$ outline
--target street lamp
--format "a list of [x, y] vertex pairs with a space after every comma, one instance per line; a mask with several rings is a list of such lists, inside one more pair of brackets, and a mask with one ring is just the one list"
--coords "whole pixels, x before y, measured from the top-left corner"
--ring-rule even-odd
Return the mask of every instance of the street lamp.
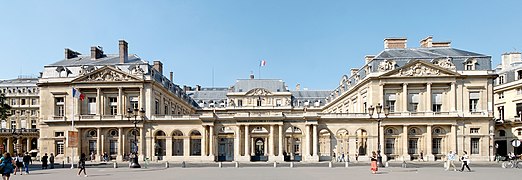
[[368, 113], [371, 119], [374, 112], [376, 110], [378, 126], [377, 125], [378, 139], [378, 145], [377, 156], [377, 160], [378, 166], [383, 167], [384, 167], [383, 163], [382, 162], [381, 150], [380, 135], [380, 131], [381, 121], [389, 115], [389, 109], [391, 109], [387, 106], [384, 107], [384, 112], [382, 113], [386, 116], [383, 118], [381, 118], [380, 115], [382, 111], [383, 108], [381, 104], [379, 102], [378, 104], [375, 108], [372, 106], [371, 105], [368, 109]]
[[[134, 143], [135, 147], [134, 152], [133, 151], [134, 156], [131, 163], [130, 168], [141, 168], [141, 167], [138, 162], [138, 155], [137, 134], [138, 136], [137, 124], [143, 122], [145, 117], [145, 111], [142, 107], [140, 111], [136, 108], [132, 110], [133, 109], [129, 108], [127, 110], [127, 115], [128, 121], [129, 121], [134, 124]], [[132, 117], [134, 117], [134, 120], [132, 120]]]

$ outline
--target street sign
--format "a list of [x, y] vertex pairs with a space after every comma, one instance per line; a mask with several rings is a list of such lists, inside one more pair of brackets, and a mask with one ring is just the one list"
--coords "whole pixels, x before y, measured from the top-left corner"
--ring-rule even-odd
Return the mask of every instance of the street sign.
[[521, 141], [516, 139], [512, 141], [512, 146], [515, 147], [519, 147], [521, 145]]
[[78, 147], [78, 131], [68, 131], [68, 147]]

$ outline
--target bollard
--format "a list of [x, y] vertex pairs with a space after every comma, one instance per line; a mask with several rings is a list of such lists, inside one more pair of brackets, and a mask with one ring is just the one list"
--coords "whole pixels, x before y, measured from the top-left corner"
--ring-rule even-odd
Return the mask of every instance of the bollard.
[[219, 162], [218, 165], [219, 168], [222, 168], [222, 162]]
[[273, 162], [273, 167], [276, 168], [277, 167], [277, 163], [275, 162]]
[[186, 162], [184, 161], [182, 161], [181, 166], [183, 168], [187, 167], [186, 166]]
[[169, 168], [169, 163], [170, 162], [166, 161], [165, 166], [165, 168]]
[[290, 162], [290, 168], [293, 168], [294, 167], [294, 163], [292, 162]]
[[332, 168], [332, 162], [330, 160], [329, 164], [329, 168]]
[[239, 168], [239, 164], [237, 160], [235, 163], [235, 167], [238, 168]]
[[407, 166], [405, 161], [404, 160], [401, 167], [403, 168], [406, 168]]
[[118, 168], [117, 163], [115, 160], [113, 163], [113, 168]]
[[345, 166], [346, 168], [349, 167], [349, 163], [347, 162], [345, 162]]
[[385, 165], [385, 167], [389, 167], [389, 162], [386, 162]]
[[66, 163], [63, 161], [62, 162], [62, 168], [65, 168], [64, 164]]

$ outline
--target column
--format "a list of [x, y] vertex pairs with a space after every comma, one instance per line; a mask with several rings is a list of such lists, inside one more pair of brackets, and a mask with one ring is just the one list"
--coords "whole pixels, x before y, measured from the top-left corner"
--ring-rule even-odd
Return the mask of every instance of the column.
[[235, 134], [234, 145], [234, 156], [235, 160], [239, 160], [238, 159], [240, 156], [240, 139], [241, 141], [240, 136], [240, 125], [237, 125]]
[[408, 154], [408, 126], [406, 125], [403, 126], [403, 131], [402, 135], [403, 143], [402, 148], [403, 146], [403, 156], [408, 157], [409, 157]]
[[[145, 110], [145, 107], [144, 102], [145, 104], [144, 97], [145, 97], [144, 88], [142, 87], [140, 87], [139, 101], [138, 106], [139, 109], [144, 108]], [[152, 114], [152, 112], [147, 112], [150, 114]]]
[[[105, 154], [105, 146], [104, 148], [105, 144], [104, 146], [105, 141], [104, 143], [105, 138], [104, 137], [106, 136], [102, 135], [101, 134], [100, 145], [100, 153], [101, 151], [100, 157], [104, 156], [103, 155], [104, 152]], [[99, 159], [102, 160], [102, 158]]]
[[313, 125], [313, 134], [314, 132], [313, 137], [314, 138], [313, 141], [315, 142], [312, 142], [313, 148], [312, 147], [313, 152], [312, 156], [317, 156], [317, 125]]
[[98, 128], [97, 131], [97, 137], [96, 144], [97, 142], [96, 147], [97, 145], [96, 150], [96, 156], [98, 156], [97, 160], [98, 159], [100, 162], [101, 160], [100, 156], [101, 157], [102, 157], [101, 146], [101, 128]]
[[210, 125], [212, 126], [209, 126], [209, 156], [214, 156], [214, 131], [213, 133], [214, 126]]
[[7, 143], [6, 152], [13, 152], [12, 147], [12, 140], [11, 139], [13, 138], [7, 138]]
[[432, 88], [432, 84], [430, 81], [428, 84], [427, 82], [426, 98], [426, 112], [431, 112], [432, 110], [432, 91], [431, 86]]
[[384, 130], [384, 126], [382, 124], [382, 120], [381, 122], [381, 126], [379, 128], [380, 133], [380, 137], [379, 141], [381, 146], [380, 148], [381, 152], [381, 156], [384, 156], [385, 139]]
[[269, 147], [269, 156], [273, 156], [275, 155], [274, 152], [275, 141], [274, 132], [274, 125], [271, 125], [270, 127], [270, 131], [269, 138], [270, 136], [269, 143], [270, 143], [268, 149]]
[[123, 146], [122, 140], [123, 132], [121, 127], [119, 128], [118, 129], [118, 147], [117, 156], [117, 160], [121, 160], [123, 156], [122, 156], [123, 154], [123, 150], [122, 152]]
[[126, 139], [126, 135], [124, 134], [123, 134], [121, 139], [122, 139], [120, 143], [122, 148], [121, 147], [123, 154], [124, 157], [127, 153], [128, 154], [125, 149], [127, 143]]
[[459, 152], [458, 151], [457, 134], [456, 125], [451, 125], [450, 139], [449, 142], [450, 146], [449, 148], [455, 152]]
[[165, 149], [167, 158], [165, 159], [170, 159], [170, 158], [172, 155], [172, 149], [173, 151], [172, 147], [173, 149], [172, 144], [172, 136], [167, 136], [166, 139], [166, 145]]
[[282, 156], [283, 154], [283, 135], [284, 137], [283, 132], [283, 125], [279, 125], [279, 134], [278, 149], [278, 156]]
[[251, 145], [249, 141], [250, 141], [249, 130], [249, 125], [245, 125], [245, 146], [244, 144], [245, 152], [245, 156], [249, 157], [250, 155], [250, 145]]
[[403, 95], [402, 99], [403, 103], [402, 101], [403, 108], [402, 106], [402, 112], [407, 112], [408, 110], [408, 93], [407, 89], [408, 83], [403, 83], [403, 93], [402, 91]]
[[455, 82], [451, 82], [450, 99], [450, 111], [456, 111], [456, 91], [455, 84], [456, 86]]
[[[27, 140], [26, 144], [27, 148], [27, 151], [33, 150], [31, 148], [31, 142], [32, 138], [30, 137], [28, 137]], [[81, 147], [81, 144], [78, 146]], [[2, 142], [1, 140], [0, 142]]]
[[268, 153], [268, 146], [267, 148], [268, 144], [267, 145], [268, 141], [268, 138], [264, 137], [263, 140], [264, 138], [264, 155], [266, 156]]
[[121, 115], [125, 114], [124, 111], [125, 113], [125, 108], [123, 108], [123, 104], [122, 100], [123, 102], [122, 93], [122, 89], [120, 86], [118, 89], [118, 97], [117, 101], [118, 105], [117, 115]]
[[[308, 125], [305, 125], [305, 129], [306, 141], [303, 141], [306, 143], [303, 143], [303, 144], [305, 148], [304, 147], [304, 151], [303, 153], [307, 155], [305, 156], [309, 156], [311, 154], [310, 149], [311, 144], [309, 143], [311, 143], [310, 130], [310, 125], [306, 124]], [[292, 141], [293, 143], [293, 140]]]
[[201, 156], [207, 156], [206, 146], [207, 132], [206, 126], [203, 126], [203, 130], [201, 142]]
[[102, 108], [101, 103], [101, 89], [99, 88], [97, 88], [97, 95], [96, 102], [97, 104], [96, 115], [101, 115], [101, 106]]
[[426, 157], [428, 161], [433, 160], [435, 159], [430, 159], [433, 157], [432, 150], [432, 125], [427, 125], [426, 138]]
[[138, 148], [138, 152], [139, 156], [141, 156], [143, 161], [143, 157], [145, 157], [144, 150], [145, 146], [144, 139], [145, 136], [144, 129], [142, 126], [142, 128], [138, 128], [139, 132], [135, 134], [139, 134], [138, 145], [137, 143], [138, 147], [136, 148]]

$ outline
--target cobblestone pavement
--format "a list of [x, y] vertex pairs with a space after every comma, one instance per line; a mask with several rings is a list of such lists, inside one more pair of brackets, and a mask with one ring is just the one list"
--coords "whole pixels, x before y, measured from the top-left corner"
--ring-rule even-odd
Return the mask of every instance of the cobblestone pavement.
[[[351, 178], [377, 179], [384, 180], [381, 178], [408, 180], [427, 180], [434, 179], [438, 180], [442, 179], [446, 180], [457, 179], [472, 179], [476, 180], [485, 179], [519, 179], [522, 174], [522, 169], [504, 169], [499, 166], [495, 166], [487, 167], [483, 164], [476, 164], [476, 167], [471, 164], [472, 172], [444, 171], [442, 167], [424, 166], [427, 165], [436, 165], [436, 163], [417, 164], [418, 167], [412, 166], [405, 168], [395, 167], [381, 168], [378, 174], [371, 174], [368, 166], [362, 163], [350, 166], [346, 168], [340, 163], [334, 163], [333, 168], [329, 168], [327, 163], [317, 163], [312, 164], [304, 163], [298, 163], [294, 164], [294, 168], [290, 168], [287, 163], [280, 163], [280, 167], [274, 168], [272, 163], [245, 163], [238, 168], [235, 168], [235, 163], [224, 163], [222, 168], [205, 166], [218, 164], [191, 163], [187, 164], [187, 168], [183, 168], [176, 166], [172, 166], [169, 168], [161, 167], [162, 163], [154, 163], [149, 168], [135, 169], [130, 169], [126, 167], [110, 168], [110, 164], [94, 166], [89, 166], [87, 169], [88, 177], [76, 176], [78, 169], [62, 168], [45, 170], [35, 169], [28, 175], [12, 175], [13, 180], [33, 179], [37, 178], [58, 180], [85, 179], [152, 179], [156, 180], [167, 179], [225, 179], [229, 180], [242, 179], [255, 180], [268, 179], [273, 180], [312, 179], [316, 180], [331, 179], [353, 179]], [[189, 167], [192, 164], [201, 166]], [[175, 162], [170, 165], [176, 165]]]

